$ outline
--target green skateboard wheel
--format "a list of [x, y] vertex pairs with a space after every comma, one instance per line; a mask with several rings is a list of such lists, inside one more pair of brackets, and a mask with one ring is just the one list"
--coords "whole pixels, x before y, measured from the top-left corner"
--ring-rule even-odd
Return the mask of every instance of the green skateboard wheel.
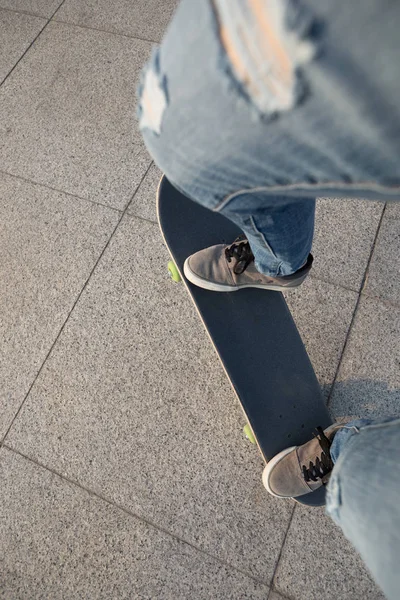
[[246, 424], [243, 429], [244, 434], [247, 439], [253, 444], [257, 443], [256, 442], [256, 440], [251, 428], [250, 428], [249, 424]]
[[173, 261], [169, 261], [168, 264], [168, 270], [173, 281], [177, 282], [181, 282], [181, 277], [179, 272], [174, 262]]

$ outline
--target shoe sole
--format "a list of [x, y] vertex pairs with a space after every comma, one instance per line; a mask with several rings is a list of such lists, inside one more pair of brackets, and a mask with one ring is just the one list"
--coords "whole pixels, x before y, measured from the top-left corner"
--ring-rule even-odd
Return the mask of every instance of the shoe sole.
[[246, 284], [239, 286], [234, 286], [216, 283], [210, 281], [202, 278], [197, 275], [191, 270], [188, 262], [190, 258], [187, 258], [183, 268], [185, 276], [190, 282], [197, 286], [210, 291], [223, 292], [230, 292], [248, 288], [254, 288], [275, 291], [283, 291], [294, 288], [299, 286], [301, 282], [299, 284], [290, 286], [281, 286], [274, 284]]
[[280, 498], [292, 498], [292, 496], [285, 496], [274, 493], [269, 484], [269, 478], [272, 471], [281, 460], [291, 452], [297, 448], [297, 446], [293, 446], [288, 448], [287, 448], [279, 453], [269, 461], [264, 469], [262, 477], [263, 484], [269, 493], [274, 496]]

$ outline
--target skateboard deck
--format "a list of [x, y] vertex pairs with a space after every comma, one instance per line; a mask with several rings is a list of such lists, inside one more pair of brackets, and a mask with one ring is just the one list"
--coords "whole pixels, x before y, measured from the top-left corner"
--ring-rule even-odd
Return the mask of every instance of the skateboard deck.
[[[176, 190], [164, 175], [160, 181], [157, 200], [158, 218], [162, 234], [169, 251], [193, 301], [239, 400], [263, 458], [267, 462], [279, 452], [287, 447], [301, 444], [309, 440], [318, 425], [326, 429], [332, 422], [322, 397], [320, 387], [300, 336], [281, 292], [250, 288], [238, 291], [220, 293], [206, 290], [193, 285], [183, 275], [183, 265], [186, 258], [200, 249], [219, 243], [229, 244], [242, 233], [238, 227], [221, 215], [211, 211], [192, 201]], [[296, 498], [298, 502], [312, 506], [322, 506], [325, 502], [325, 489], [321, 488], [315, 492]]]

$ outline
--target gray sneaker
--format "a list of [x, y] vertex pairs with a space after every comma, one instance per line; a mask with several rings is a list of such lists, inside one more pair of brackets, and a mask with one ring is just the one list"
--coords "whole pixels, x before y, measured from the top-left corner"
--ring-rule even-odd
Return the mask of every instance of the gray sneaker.
[[241, 236], [229, 246], [217, 245], [202, 250], [188, 257], [184, 264], [184, 272], [187, 279], [197, 286], [213, 291], [228, 292], [250, 287], [257, 288], [282, 291], [291, 288], [297, 287], [305, 280], [312, 266], [313, 258], [310, 253], [306, 264], [293, 275], [281, 277], [272, 277], [264, 275], [257, 270], [254, 263], [254, 256], [251, 250], [250, 245], [245, 236]]
[[333, 464], [330, 453], [330, 448], [334, 436], [346, 423], [330, 425], [324, 432], [321, 427], [317, 428], [318, 435], [314, 438], [301, 446], [295, 446], [285, 449], [269, 461], [263, 472], [263, 483], [269, 493], [277, 497], [286, 498], [295, 498], [316, 490], [327, 483], [333, 468]]

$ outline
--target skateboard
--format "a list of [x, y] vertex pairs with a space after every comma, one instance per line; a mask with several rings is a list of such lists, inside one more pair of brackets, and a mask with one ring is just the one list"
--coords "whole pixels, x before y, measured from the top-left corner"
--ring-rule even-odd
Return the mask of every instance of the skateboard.
[[[158, 220], [164, 240], [172, 258], [167, 266], [174, 281], [183, 281], [211, 340], [244, 412], [247, 422], [243, 430], [250, 441], [257, 444], [263, 458], [267, 462], [282, 450], [290, 446], [299, 445], [309, 440], [317, 426], [328, 427], [332, 422], [322, 397], [320, 387], [307, 353], [282, 293], [251, 288], [230, 292], [220, 293], [206, 290], [193, 285], [184, 276], [183, 265], [186, 258], [193, 253], [208, 246], [220, 243], [231, 244], [242, 232], [237, 226], [220, 214], [207, 209], [184, 196], [163, 176], [160, 182], [157, 195]], [[300, 503], [312, 506], [322, 506], [325, 502], [325, 490], [322, 486], [316, 491], [295, 499]]]

